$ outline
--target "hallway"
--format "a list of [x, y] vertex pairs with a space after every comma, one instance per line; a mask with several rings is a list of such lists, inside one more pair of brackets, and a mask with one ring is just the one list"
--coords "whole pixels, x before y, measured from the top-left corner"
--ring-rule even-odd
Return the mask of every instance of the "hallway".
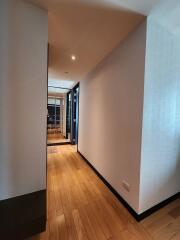
[[[129, 213], [106, 187], [91, 169], [81, 158], [76, 151], [75, 147], [70, 145], [63, 145], [65, 146], [48, 147], [48, 213], [47, 232], [30, 239], [32, 240], [47, 239], [54, 240], [58, 239], [67, 240], [126, 240], [147, 240], [152, 239], [165, 240], [167, 239], [176, 240], [180, 239], [180, 213], [178, 216], [177, 214], [180, 208], [180, 203], [179, 199], [140, 223], [137, 223]], [[173, 218], [173, 212], [176, 212], [175, 216]]]

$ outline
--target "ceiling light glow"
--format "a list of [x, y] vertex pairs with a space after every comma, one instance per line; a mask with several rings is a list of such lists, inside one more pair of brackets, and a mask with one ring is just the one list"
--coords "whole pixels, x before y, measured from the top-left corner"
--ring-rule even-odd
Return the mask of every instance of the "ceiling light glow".
[[72, 55], [71, 58], [74, 62], [76, 60], [76, 56], [74, 55]]

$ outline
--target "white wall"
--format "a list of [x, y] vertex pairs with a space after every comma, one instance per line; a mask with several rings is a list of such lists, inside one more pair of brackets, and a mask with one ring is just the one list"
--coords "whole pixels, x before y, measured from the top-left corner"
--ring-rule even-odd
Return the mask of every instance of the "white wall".
[[[137, 212], [139, 205], [140, 158], [141, 148], [141, 136], [142, 120], [143, 100], [144, 78], [145, 51], [146, 37], [146, 23], [144, 23], [136, 30], [122, 43], [84, 80], [80, 84], [80, 100], [79, 133], [79, 150], [104, 177]], [[130, 192], [127, 192], [122, 186], [123, 179], [130, 184]]]
[[47, 27], [47, 13], [30, 4], [20, 0], [1, 0], [0, 3], [0, 60], [0, 200], [40, 190], [46, 188], [46, 122], [47, 104], [46, 100], [47, 92], [47, 44], [48, 40]]
[[172, 34], [176, 35], [176, 37], [180, 37], [180, 28], [179, 24], [180, 20], [180, 13], [179, 15], [180, 9], [180, 4], [179, 0], [159, 0], [157, 4], [152, 10], [150, 16], [148, 17], [155, 19], [153, 20], [157, 22], [160, 24]]
[[[160, 1], [156, 8], [153, 10], [148, 18], [147, 29], [147, 36], [145, 24], [141, 25], [138, 30], [132, 34], [85, 79], [81, 84], [80, 99], [79, 150], [105, 178], [135, 210], [139, 214], [168, 198], [174, 195], [180, 191], [180, 88], [180, 28], [178, 24], [180, 21], [180, 4], [178, 0], [167, 0], [165, 1]], [[126, 192], [122, 187], [123, 180], [130, 184], [130, 193]]]
[[[147, 33], [147, 41], [146, 64], [145, 79], [144, 102], [143, 127], [142, 140], [141, 174], [140, 201], [139, 213], [141, 213], [160, 202], [172, 196], [180, 191], [180, 39], [175, 33], [174, 28], [172, 32], [169, 24], [167, 26], [162, 22], [161, 14], [157, 17], [157, 10], [155, 18], [153, 14], [148, 18]], [[172, 0], [167, 11], [171, 12]], [[177, 5], [174, 5], [175, 12], [177, 9]], [[168, 21], [168, 15], [166, 15], [166, 21]], [[177, 29], [177, 24], [173, 26]], [[158, 12], [161, 13], [161, 7]], [[179, 11], [180, 9], [180, 2], [179, 4]], [[164, 9], [162, 13], [163, 16]]]

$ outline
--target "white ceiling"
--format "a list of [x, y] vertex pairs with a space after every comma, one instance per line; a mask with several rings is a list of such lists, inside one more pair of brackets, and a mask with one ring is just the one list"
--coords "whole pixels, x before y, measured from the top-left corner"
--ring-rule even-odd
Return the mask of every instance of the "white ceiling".
[[[48, 10], [49, 24], [49, 40], [50, 48], [49, 63], [50, 61], [49, 70], [49, 77], [53, 79], [58, 79], [78, 81], [82, 79], [106, 56], [122, 41], [126, 38], [128, 34], [140, 24], [144, 19], [144, 15], [148, 15], [151, 10], [158, 0], [48, 0], [28, 0]], [[74, 63], [71, 59], [72, 54], [76, 55], [77, 59]]]
[[76, 83], [74, 81], [70, 80], [68, 81], [60, 79], [54, 79], [49, 77], [48, 82], [48, 86], [52, 86], [60, 88], [63, 88], [72, 89]]
[[64, 94], [68, 93], [73, 87], [76, 83], [74, 81], [68, 80], [69, 81], [65, 80], [53, 79], [49, 78], [48, 83], [48, 96], [64, 97]]
[[32, 2], [47, 10], [49, 9], [53, 10], [51, 9], [61, 4], [67, 3], [68, 5], [73, 3], [76, 4], [83, 4], [91, 6], [97, 6], [109, 8], [118, 8], [123, 9], [123, 8], [131, 10], [131, 11], [139, 13], [143, 15], [148, 16], [153, 7], [160, 1], [158, 0], [29, 0], [27, 1]]

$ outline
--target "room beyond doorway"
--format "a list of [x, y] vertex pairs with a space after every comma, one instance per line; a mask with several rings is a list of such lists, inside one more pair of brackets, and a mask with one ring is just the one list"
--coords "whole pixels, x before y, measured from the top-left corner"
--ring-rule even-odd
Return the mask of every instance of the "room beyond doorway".
[[59, 87], [52, 86], [48, 86], [48, 106], [47, 127], [47, 134], [48, 138], [47, 141], [48, 145], [53, 145], [57, 144], [70, 143], [71, 141], [71, 135], [70, 137], [71, 131], [70, 127], [71, 117], [71, 103], [70, 105], [71, 99], [69, 93], [70, 91], [71, 93], [71, 89]]
[[78, 130], [79, 108], [79, 84], [77, 84], [74, 88], [70, 89], [70, 88], [59, 87], [53, 86], [48, 86], [48, 103], [47, 110], [48, 108], [47, 121], [47, 145], [50, 146], [64, 144], [77, 144], [78, 140]]

